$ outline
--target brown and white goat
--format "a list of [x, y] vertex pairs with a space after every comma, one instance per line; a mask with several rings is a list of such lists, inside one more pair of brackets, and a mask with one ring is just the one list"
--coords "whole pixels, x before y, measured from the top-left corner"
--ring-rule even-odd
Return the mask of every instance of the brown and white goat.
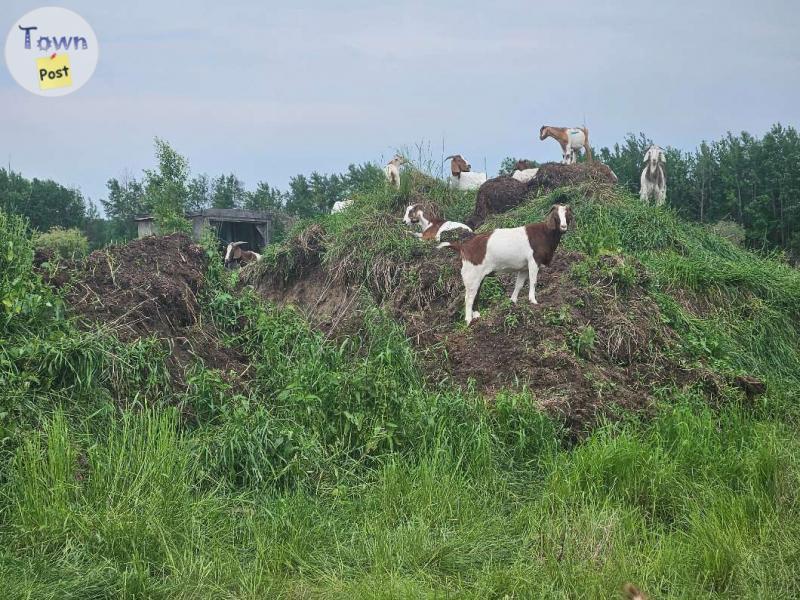
[[569, 128], [549, 126], [542, 126], [540, 129], [540, 140], [544, 140], [551, 136], [554, 139], [560, 144], [562, 150], [563, 164], [573, 164], [575, 161], [575, 151], [582, 148], [586, 151], [587, 160], [591, 162], [593, 160], [589, 143], [588, 128]]
[[472, 229], [462, 223], [443, 220], [432, 207], [428, 207], [418, 203], [408, 206], [405, 212], [403, 220], [406, 225], [418, 225], [422, 232], [413, 234], [424, 241], [433, 240], [440, 241], [440, 235], [446, 231], [457, 229], [464, 229], [471, 233]]
[[463, 191], [474, 190], [479, 188], [487, 179], [486, 173], [471, 172], [471, 165], [460, 155], [450, 155], [444, 160], [451, 160], [451, 176], [447, 183], [449, 188]]
[[459, 252], [462, 262], [461, 273], [465, 288], [465, 319], [468, 324], [480, 314], [472, 309], [483, 279], [492, 272], [516, 272], [516, 283], [510, 299], [516, 304], [520, 292], [526, 281], [530, 279], [529, 301], [537, 305], [535, 289], [539, 268], [550, 264], [562, 236], [574, 222], [572, 210], [568, 205], [557, 204], [552, 206], [544, 221], [513, 228], [497, 229], [488, 233], [479, 234], [463, 242], [444, 242], [438, 247], [450, 247]]
[[393, 159], [388, 162], [384, 169], [385, 175], [389, 184], [396, 188], [400, 188], [400, 166], [407, 162], [405, 158], [397, 154]]
[[244, 250], [240, 247], [248, 242], [243, 241], [229, 243], [226, 249], [224, 260], [224, 265], [226, 268], [230, 268], [235, 264], [242, 266], [253, 262], [257, 262], [261, 260], [262, 256], [254, 251]]
[[451, 173], [453, 177], [460, 178], [461, 173], [467, 172], [471, 172], [471, 165], [459, 154], [446, 157], [445, 160], [451, 160]]

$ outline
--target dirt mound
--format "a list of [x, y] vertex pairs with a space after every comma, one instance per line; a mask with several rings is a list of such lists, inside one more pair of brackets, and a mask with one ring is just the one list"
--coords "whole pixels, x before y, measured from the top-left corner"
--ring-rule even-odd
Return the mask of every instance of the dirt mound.
[[528, 198], [547, 193], [561, 187], [591, 183], [595, 190], [598, 185], [613, 185], [618, 180], [609, 167], [603, 163], [593, 162], [568, 165], [557, 163], [546, 163], [540, 166], [535, 178], [526, 183], [520, 182], [509, 176], [501, 176], [489, 180], [480, 187], [477, 194], [474, 212], [465, 223], [474, 229], [481, 226], [490, 215], [505, 212], [519, 205]]
[[560, 187], [590, 183], [595, 186], [604, 184], [613, 185], [617, 183], [617, 177], [608, 166], [596, 161], [591, 162], [579, 163], [571, 165], [566, 165], [558, 163], [546, 163], [541, 165], [535, 178], [529, 182], [529, 191], [536, 195], [550, 192]]
[[502, 176], [487, 180], [478, 190], [473, 213], [466, 221], [467, 225], [474, 230], [480, 227], [490, 215], [505, 212], [517, 206], [523, 202], [529, 193], [528, 185], [508, 176]]
[[517, 306], [507, 300], [513, 286], [512, 275], [486, 278], [476, 304], [483, 316], [467, 328], [463, 322], [463, 288], [458, 257], [450, 251], [431, 251], [395, 264], [386, 284], [378, 288], [364, 280], [347, 279], [351, 270], [324, 264], [324, 234], [313, 251], [305, 255], [305, 264], [292, 266], [305, 274], [301, 277], [274, 277], [272, 268], [249, 272], [247, 282], [270, 301], [297, 306], [315, 324], [332, 337], [351, 334], [360, 328], [361, 299], [366, 293], [401, 323], [420, 354], [426, 378], [431, 382], [447, 381], [465, 387], [473, 385], [490, 400], [502, 389], [529, 389], [543, 408], [562, 417], [576, 434], [591, 427], [601, 414], [611, 415], [620, 407], [646, 411], [652, 401], [652, 390], [671, 383], [684, 384], [702, 376], [686, 370], [672, 357], [673, 335], [661, 320], [659, 308], [647, 294], [645, 270], [639, 265], [610, 255], [594, 261], [578, 253], [558, 252], [551, 266], [541, 269], [537, 288], [538, 306], [528, 304], [525, 293]]
[[[246, 367], [244, 356], [221, 345], [218, 332], [210, 324], [201, 322], [197, 295], [203, 287], [206, 259], [203, 249], [182, 233], [159, 237], [152, 236], [91, 253], [84, 261], [62, 261], [54, 270], [42, 268], [45, 278], [52, 286], [65, 289], [65, 298], [71, 313], [88, 326], [104, 325], [123, 341], [131, 341], [153, 335], [165, 341], [170, 347], [168, 366], [175, 382], [183, 383], [185, 368], [196, 358], [201, 358], [208, 367], [242, 373]], [[40, 262], [49, 258], [44, 255], [36, 258]]]
[[[684, 382], [694, 377], [669, 356], [674, 334], [661, 324], [659, 308], [645, 292], [646, 276], [639, 265], [627, 263], [618, 257], [605, 256], [595, 264], [586, 262], [580, 253], [559, 253], [549, 267], [540, 271], [537, 293], [538, 305], [531, 305], [523, 295], [516, 306], [503, 300], [500, 306], [487, 312], [470, 326], [436, 334], [429, 344], [432, 365], [438, 365], [438, 379], [445, 373], [455, 381], [463, 384], [472, 380], [479, 389], [490, 394], [509, 388], [526, 387], [544, 408], [563, 417], [571, 429], [579, 431], [594, 423], [600, 414], [608, 414], [620, 407], [646, 411], [651, 402], [651, 392], [656, 386]], [[501, 282], [504, 294], [513, 288], [511, 277], [504, 277]]]

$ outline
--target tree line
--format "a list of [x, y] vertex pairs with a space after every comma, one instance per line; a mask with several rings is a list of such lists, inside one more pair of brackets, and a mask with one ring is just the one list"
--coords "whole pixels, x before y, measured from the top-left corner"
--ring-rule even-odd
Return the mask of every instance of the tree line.
[[344, 199], [349, 195], [383, 182], [383, 171], [373, 164], [350, 165], [345, 173], [328, 175], [313, 172], [307, 177], [301, 174], [290, 178], [289, 190], [284, 192], [262, 181], [252, 190], [247, 190], [243, 182], [233, 173], [220, 175], [212, 178], [203, 173], [190, 178], [188, 162], [165, 141], [155, 139], [157, 168], [144, 171], [140, 180], [134, 177], [112, 178], [107, 182], [108, 196], [101, 201], [112, 229], [112, 235], [121, 238], [136, 236], [134, 216], [146, 213], [153, 213], [159, 221], [169, 226], [174, 220], [189, 212], [212, 208], [272, 211], [299, 218], [303, 218], [329, 212], [334, 203]]
[[[743, 131], [738, 135], [728, 134], [720, 140], [708, 143], [703, 141], [696, 150], [689, 152], [670, 147], [665, 148], [667, 181], [667, 203], [686, 218], [709, 224], [725, 221], [734, 222], [743, 228], [746, 241], [750, 247], [769, 250], [783, 249], [796, 259], [800, 256], [800, 138], [796, 129], [775, 124], [761, 139]], [[644, 154], [652, 141], [643, 134], [627, 136], [622, 144], [615, 144], [613, 148], [601, 148], [596, 154], [598, 159], [610, 166], [618, 176], [619, 184], [638, 194]]]
[[[383, 170], [375, 164], [350, 165], [345, 173], [298, 175], [291, 178], [287, 190], [283, 191], [261, 180], [252, 191], [233, 173], [210, 177], [205, 174], [191, 176], [188, 161], [163, 140], [155, 139], [156, 167], [144, 170], [139, 177], [128, 175], [108, 180], [106, 197], [100, 200], [106, 218], [75, 189], [70, 189], [50, 180], [28, 179], [12, 171], [0, 168], [0, 209], [26, 216], [35, 230], [46, 231], [55, 226], [83, 229], [95, 248], [113, 240], [122, 241], [136, 236], [134, 216], [152, 212], [163, 224], [179, 226], [185, 213], [209, 207], [275, 211], [301, 218], [328, 212], [334, 203], [360, 191], [383, 183]], [[701, 143], [693, 152], [667, 147], [667, 203], [685, 217], [704, 223], [732, 222], [742, 228], [746, 242], [750, 247], [769, 250], [782, 249], [797, 259], [800, 255], [800, 140], [796, 129], [776, 124], [761, 138], [745, 132], [735, 135], [729, 133], [721, 140]], [[653, 141], [641, 133], [629, 135], [620, 143], [594, 151], [596, 158], [610, 166], [619, 178], [619, 184], [638, 194], [644, 152]], [[507, 172], [516, 160], [508, 157], [501, 167], [501, 173]]]

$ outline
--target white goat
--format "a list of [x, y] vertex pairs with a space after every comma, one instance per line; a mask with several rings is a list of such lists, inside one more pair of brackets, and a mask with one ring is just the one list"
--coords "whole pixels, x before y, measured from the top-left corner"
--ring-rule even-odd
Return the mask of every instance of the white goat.
[[516, 283], [511, 296], [512, 302], [516, 303], [520, 292], [526, 281], [530, 278], [529, 301], [537, 305], [535, 290], [539, 267], [543, 265], [549, 265], [562, 236], [574, 221], [571, 207], [563, 205], [553, 205], [544, 221], [514, 228], [498, 229], [488, 233], [478, 234], [462, 242], [443, 242], [438, 247], [450, 247], [459, 252], [462, 260], [461, 273], [465, 288], [465, 319], [468, 324], [481, 315], [472, 309], [482, 281], [491, 272], [516, 272]]
[[418, 225], [422, 233], [414, 233], [415, 236], [423, 240], [433, 240], [440, 241], [440, 237], [443, 232], [458, 229], [464, 229], [471, 233], [472, 229], [462, 223], [450, 221], [446, 221], [438, 217], [432, 209], [427, 209], [428, 214], [426, 214], [426, 208], [421, 204], [414, 204], [408, 206], [405, 212], [403, 220], [406, 225]]
[[230, 269], [235, 262], [242, 266], [252, 262], [257, 262], [262, 259], [262, 255], [252, 251], [240, 249], [242, 245], [247, 244], [245, 241], [230, 242], [226, 249], [224, 260], [224, 266]]
[[535, 178], [538, 173], [539, 168], [531, 168], [529, 169], [520, 170], [518, 169], [513, 172], [512, 177], [513, 178], [523, 183], [527, 183]]
[[666, 182], [665, 165], [666, 161], [664, 152], [658, 145], [651, 145], [643, 157], [646, 165], [641, 175], [640, 182], [640, 199], [647, 202], [654, 200], [656, 205], [660, 206], [664, 204], [666, 197]]
[[451, 176], [448, 181], [448, 187], [454, 189], [462, 191], [474, 190], [479, 189], [481, 185], [487, 181], [487, 177], [486, 173], [472, 172], [462, 172], [459, 177]]
[[346, 199], [342, 201], [336, 201], [333, 206], [331, 210], [332, 214], [340, 212], [344, 210], [350, 206], [354, 203], [354, 199]]
[[451, 160], [451, 176], [448, 182], [448, 187], [452, 189], [462, 190], [462, 191], [478, 189], [487, 179], [486, 174], [473, 172], [471, 170], [471, 165], [459, 154], [446, 157], [445, 160]]
[[406, 163], [406, 159], [399, 155], [396, 155], [393, 159], [388, 162], [384, 169], [384, 172], [388, 182], [396, 188], [400, 188], [400, 166]]

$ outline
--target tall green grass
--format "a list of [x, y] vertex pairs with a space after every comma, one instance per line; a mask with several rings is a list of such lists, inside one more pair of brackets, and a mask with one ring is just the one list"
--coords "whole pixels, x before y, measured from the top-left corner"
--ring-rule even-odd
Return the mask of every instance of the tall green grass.
[[[399, 326], [376, 306], [366, 301], [364, 328], [336, 342], [315, 331], [296, 310], [266, 306], [251, 292], [238, 293], [216, 257], [211, 257], [202, 312], [252, 363], [244, 386], [198, 363], [187, 374], [185, 388], [174, 388], [162, 367], [165, 350], [151, 340], [123, 345], [104, 332], [79, 333], [57, 308], [58, 300], [31, 271], [24, 224], [2, 221], [0, 229], [17, 249], [2, 282], [24, 305], [27, 292], [47, 299], [21, 321], [5, 319], [0, 354], [0, 484], [0, 587], [5, 598], [126, 597], [185, 598], [616, 597], [627, 580], [659, 598], [797, 597], [800, 593], [799, 445], [794, 405], [798, 395], [797, 272], [773, 260], [748, 253], [665, 210], [650, 208], [614, 191], [597, 198], [579, 189], [556, 192], [494, 219], [489, 226], [538, 220], [554, 200], [571, 202], [579, 223], [563, 243], [592, 257], [612, 252], [643, 263], [649, 277], [648, 290], [679, 337], [683, 359], [722, 373], [752, 373], [768, 381], [767, 395], [754, 404], [727, 388], [712, 408], [701, 390], [668, 390], [656, 415], [644, 421], [634, 416], [600, 426], [577, 445], [565, 438], [558, 423], [537, 410], [525, 394], [500, 393], [490, 404], [477, 394], [424, 384], [412, 349]], [[348, 261], [352, 281], [368, 281], [377, 250], [395, 260], [413, 260], [420, 249], [398, 224], [407, 196], [379, 190], [360, 199], [351, 211], [321, 219], [326, 238], [326, 261]], [[471, 198], [439, 189], [433, 192], [452, 218], [463, 218]]]

